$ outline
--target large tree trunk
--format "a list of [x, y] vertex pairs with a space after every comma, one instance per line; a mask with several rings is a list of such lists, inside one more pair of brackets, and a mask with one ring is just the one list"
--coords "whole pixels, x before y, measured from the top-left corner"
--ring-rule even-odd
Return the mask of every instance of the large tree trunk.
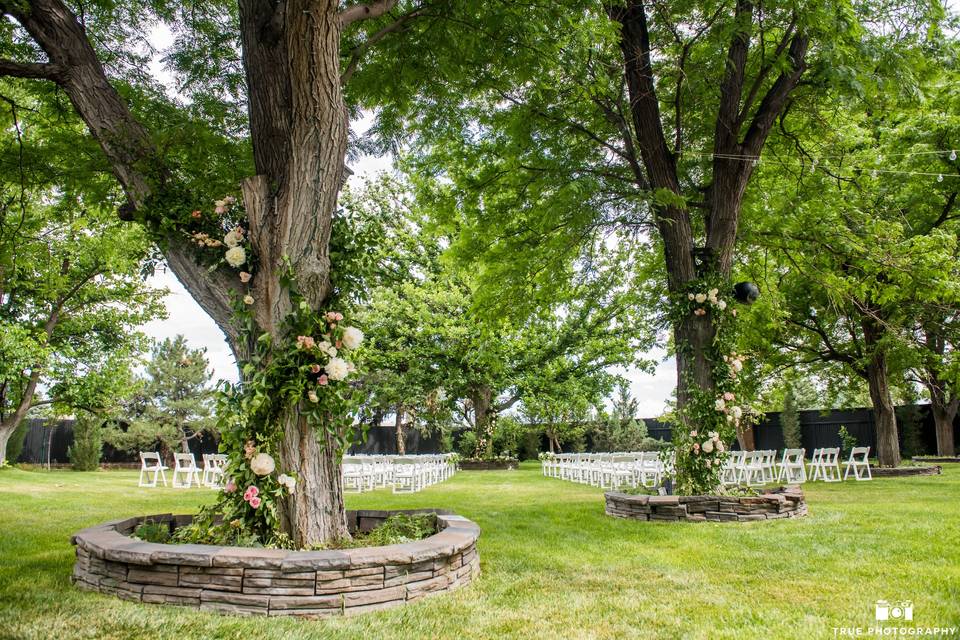
[[942, 385], [932, 382], [928, 382], [927, 387], [930, 395], [932, 412], [934, 421], [938, 456], [955, 456], [954, 425], [960, 403], [960, 398], [947, 399]]
[[[8, 443], [13, 433], [14, 429], [9, 429], [5, 426], [0, 426], [0, 466], [3, 466], [6, 462], [6, 455]], [[11, 461], [12, 465], [15, 461]]]
[[[281, 271], [291, 265], [298, 289], [315, 312], [323, 309], [330, 293], [329, 243], [332, 219], [344, 173], [348, 123], [340, 76], [340, 37], [342, 24], [383, 14], [393, 2], [378, 2], [373, 12], [359, 5], [340, 14], [337, 0], [288, 0], [284, 3], [239, 0], [239, 15], [256, 175], [243, 184], [250, 240], [259, 264], [251, 285], [257, 330], [271, 334], [275, 344], [290, 338], [279, 329], [292, 306], [289, 294], [281, 284]], [[18, 20], [48, 56], [49, 63], [24, 66], [16, 75], [52, 80], [64, 90], [104, 152], [129, 200], [127, 211], [148, 208], [151, 197], [177, 193], [178, 185], [166, 169], [165, 159], [109, 81], [80, 21], [61, 0], [32, 0], [28, 3], [9, 4], [3, 9]], [[291, 415], [284, 424], [280, 468], [299, 472], [297, 497], [288, 500], [281, 518], [284, 530], [299, 544], [321, 543], [346, 534], [339, 464], [335, 442], [320, 440], [302, 418]], [[247, 361], [256, 335], [245, 335], [232, 320], [231, 294], [245, 294], [234, 271], [223, 267], [212, 271], [197, 263], [193, 250], [174, 238], [163, 248], [168, 265], [196, 301], [222, 328], [239, 362]]]
[[400, 455], [406, 455], [405, 438], [405, 433], [403, 425], [403, 420], [404, 410], [402, 406], [398, 406], [396, 410], [395, 425], [396, 439], [397, 453]]
[[493, 392], [491, 388], [486, 386], [481, 386], [474, 389], [471, 396], [474, 412], [475, 432], [477, 436], [477, 441], [475, 453], [475, 457], [479, 458], [492, 457], [493, 453], [493, 430], [495, 418], [495, 411], [493, 407]]
[[285, 498], [281, 519], [282, 529], [301, 547], [323, 541], [349, 537], [343, 496], [340, 463], [336, 442], [330, 435], [313, 428], [297, 410], [290, 410], [283, 418], [284, 435], [281, 444], [280, 456], [283, 470], [296, 472], [298, 479], [297, 489]]
[[[960, 399], [942, 378], [938, 367], [929, 365], [924, 376], [924, 384], [928, 391], [934, 420], [937, 445], [937, 455], [942, 456], [955, 456], [954, 427], [954, 421], [960, 407]], [[938, 363], [942, 362], [947, 349], [947, 342], [942, 331], [935, 327], [924, 330], [926, 348], [934, 354]]]
[[874, 413], [876, 432], [878, 461], [880, 466], [897, 467], [901, 461], [895, 410], [888, 382], [888, 368], [886, 354], [879, 342], [882, 336], [883, 328], [875, 318], [867, 316], [862, 321], [865, 348], [872, 354], [864, 372], [868, 383]]

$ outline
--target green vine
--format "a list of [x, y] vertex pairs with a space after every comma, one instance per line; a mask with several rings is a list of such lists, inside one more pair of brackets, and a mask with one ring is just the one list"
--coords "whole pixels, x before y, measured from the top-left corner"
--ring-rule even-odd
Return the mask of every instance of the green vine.
[[[676, 492], [681, 495], [694, 495], [721, 491], [721, 474], [729, 449], [740, 429], [746, 428], [755, 415], [743, 395], [744, 371], [748, 358], [736, 352], [736, 309], [727, 293], [732, 291], [731, 283], [718, 276], [708, 276], [691, 282], [673, 296], [669, 318], [675, 326], [699, 322], [709, 322], [713, 337], [703, 354], [711, 368], [713, 388], [702, 388], [687, 370], [685, 384], [688, 395], [675, 419], [673, 440], [675, 453]], [[676, 348], [692, 356], [690, 344], [677, 344]]]
[[225, 268], [237, 271], [238, 287], [231, 289], [232, 319], [249, 351], [241, 366], [241, 381], [235, 384], [222, 383], [218, 397], [219, 429], [222, 435], [219, 449], [229, 457], [225, 470], [226, 483], [217, 503], [197, 516], [192, 526], [181, 535], [194, 542], [227, 543], [232, 540], [256, 540], [261, 544], [286, 547], [292, 542], [281, 532], [280, 506], [285, 497], [297, 491], [298, 478], [294, 470], [278, 468], [285, 422], [302, 417], [315, 430], [319, 442], [334, 441], [339, 455], [365, 435], [363, 428], [354, 424], [351, 416], [356, 400], [349, 379], [356, 372], [355, 363], [364, 335], [358, 328], [347, 325], [342, 312], [335, 310], [315, 311], [298, 291], [292, 267], [287, 263], [279, 283], [288, 293], [293, 308], [274, 335], [259, 332], [252, 310], [255, 303], [251, 283], [256, 276], [256, 257], [241, 221], [247, 219], [236, 197], [228, 196], [214, 202], [213, 211], [192, 210], [167, 230], [181, 235], [196, 247], [198, 261], [211, 270]]

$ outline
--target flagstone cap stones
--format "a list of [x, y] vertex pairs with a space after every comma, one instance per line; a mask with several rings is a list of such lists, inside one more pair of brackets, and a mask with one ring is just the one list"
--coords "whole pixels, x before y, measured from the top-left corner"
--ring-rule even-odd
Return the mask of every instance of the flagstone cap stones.
[[801, 488], [797, 484], [767, 491], [757, 496], [724, 496], [718, 495], [672, 496], [633, 495], [617, 492], [605, 492], [606, 515], [617, 517], [641, 520], [683, 522], [711, 521], [720, 522], [741, 522], [798, 517], [807, 515], [807, 508]]

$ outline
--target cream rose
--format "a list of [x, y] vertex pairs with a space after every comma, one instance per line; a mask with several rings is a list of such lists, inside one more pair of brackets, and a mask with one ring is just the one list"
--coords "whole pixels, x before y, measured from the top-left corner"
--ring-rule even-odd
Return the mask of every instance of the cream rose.
[[250, 460], [250, 469], [258, 476], [267, 476], [275, 470], [275, 461], [269, 454], [263, 453], [259, 453]]
[[244, 248], [239, 246], [235, 246], [227, 250], [224, 257], [227, 263], [231, 266], [235, 268], [239, 267], [246, 262], [246, 254]]
[[328, 376], [331, 380], [338, 381], [343, 380], [350, 374], [349, 364], [343, 359], [336, 357], [332, 357], [325, 367]]
[[342, 342], [343, 346], [350, 350], [358, 348], [363, 341], [364, 335], [362, 331], [356, 327], [348, 326], [343, 330]]
[[291, 494], [294, 490], [296, 485], [296, 479], [286, 474], [280, 474], [278, 477], [278, 483], [282, 486], [284, 486]]
[[223, 239], [224, 244], [231, 248], [236, 247], [243, 241], [243, 235], [236, 230], [232, 230], [225, 235]]
[[712, 440], [706, 440], [701, 446], [702, 451], [708, 454], [713, 452], [714, 448], [714, 444]]

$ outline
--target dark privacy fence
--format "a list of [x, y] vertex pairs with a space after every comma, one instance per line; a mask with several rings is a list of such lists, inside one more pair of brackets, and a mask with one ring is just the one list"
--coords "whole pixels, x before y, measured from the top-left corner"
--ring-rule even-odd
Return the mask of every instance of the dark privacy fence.
[[[803, 446], [809, 456], [815, 448], [840, 446], [839, 430], [842, 425], [857, 439], [858, 445], [876, 448], [876, 432], [872, 409], [820, 410], [799, 411]], [[47, 427], [48, 421], [41, 419], [28, 420], [29, 425], [22, 452], [17, 461], [27, 463], [45, 463], [49, 460], [53, 464], [68, 462], [67, 450], [73, 441], [73, 420], [54, 421], [52, 427]], [[912, 409], [916, 408], [920, 452], [936, 453], [936, 440], [933, 420], [929, 405], [909, 405], [897, 408], [897, 417], [902, 450], [905, 436], [904, 420]], [[366, 442], [351, 447], [350, 454], [397, 454], [396, 433], [392, 426], [369, 428]], [[755, 428], [755, 444], [758, 449], [783, 449], [784, 445], [779, 413], [768, 413]], [[441, 453], [441, 443], [439, 434], [425, 436], [413, 429], [406, 434], [406, 453]], [[105, 444], [102, 461], [106, 463], [133, 462], [138, 460], [137, 455], [116, 450]], [[210, 437], [190, 440], [190, 449], [199, 460], [201, 453], [216, 453], [218, 443]], [[649, 435], [654, 438], [671, 440], [671, 430], [669, 426], [654, 419], [645, 419]], [[960, 442], [960, 423], [954, 422], [955, 440]]]
[[[806, 449], [808, 457], [815, 448], [840, 446], [839, 430], [843, 426], [856, 439], [858, 446], [869, 446], [874, 452], [876, 447], [876, 426], [872, 409], [865, 408], [842, 410], [817, 410], [799, 411], [802, 447]], [[896, 408], [898, 428], [901, 450], [905, 450], [906, 422], [910, 417], [915, 410], [920, 453], [936, 453], [935, 425], [929, 405], [906, 405]], [[767, 414], [754, 429], [756, 448], [779, 450], [785, 446], [781, 424], [780, 413], [772, 412]], [[649, 435], [655, 438], [670, 440], [671, 436], [671, 427], [656, 420], [646, 419]], [[960, 438], [960, 423], [954, 422], [955, 439]]]
[[[73, 420], [63, 420], [29, 419], [23, 448], [17, 462], [39, 464], [63, 464], [69, 462], [68, 449], [73, 443]], [[118, 450], [104, 443], [101, 463], [118, 463], [139, 462], [138, 454]], [[203, 453], [216, 453], [218, 446], [216, 439], [202, 436], [189, 441], [190, 448], [198, 460]]]

